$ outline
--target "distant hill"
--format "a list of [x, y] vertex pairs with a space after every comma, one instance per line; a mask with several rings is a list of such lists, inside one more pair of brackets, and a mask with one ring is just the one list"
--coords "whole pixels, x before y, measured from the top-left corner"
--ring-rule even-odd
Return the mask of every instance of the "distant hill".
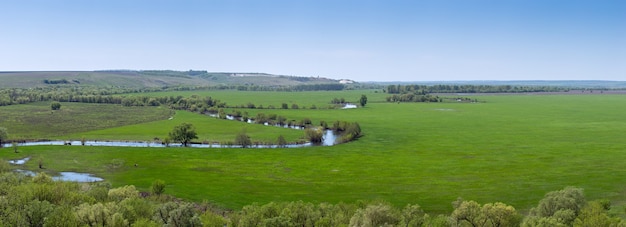
[[132, 71], [130, 70], [112, 70], [108, 71], [30, 71], [8, 72], [0, 72], [0, 88], [8, 88], [12, 87], [19, 88], [38, 87], [65, 84], [100, 86], [141, 87], [189, 86], [241, 85], [280, 86], [289, 86], [313, 84], [331, 84], [340, 83], [339, 80], [317, 77], [305, 77], [276, 75], [261, 73], [229, 73], [223, 72], [189, 71], [153, 70]]

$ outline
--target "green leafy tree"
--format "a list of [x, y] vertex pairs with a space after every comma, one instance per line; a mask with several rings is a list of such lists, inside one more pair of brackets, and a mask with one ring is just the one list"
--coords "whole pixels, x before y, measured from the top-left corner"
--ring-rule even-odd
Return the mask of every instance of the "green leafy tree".
[[252, 142], [250, 138], [247, 134], [245, 129], [244, 129], [239, 133], [237, 134], [235, 140], [235, 144], [242, 146], [242, 148], [246, 148], [252, 145]]
[[582, 188], [567, 187], [563, 190], [548, 192], [539, 203], [537, 207], [531, 209], [530, 213], [526, 218], [522, 224], [522, 226], [571, 226], [581, 210], [586, 203]]
[[321, 143], [323, 140], [323, 136], [324, 132], [322, 128], [323, 127], [309, 127], [304, 130], [306, 138], [311, 142], [314, 143]]
[[350, 221], [350, 226], [372, 227], [385, 226], [396, 226], [400, 221], [400, 213], [391, 206], [386, 204], [372, 204], [374, 205], [369, 205], [365, 208], [358, 209]]
[[414, 227], [423, 226], [425, 221], [425, 215], [426, 215], [419, 205], [415, 204], [415, 205], [408, 204], [402, 211], [401, 216], [401, 226]]
[[12, 169], [11, 165], [7, 161], [0, 159], [0, 173], [2, 173], [11, 172], [12, 170]]
[[2, 127], [0, 127], [0, 149], [3, 145], [3, 141], [7, 140], [8, 138], [8, 130], [6, 128]]
[[54, 210], [54, 205], [46, 201], [32, 200], [25, 205], [24, 208], [25, 215], [24, 215], [29, 226], [41, 227], [44, 226], [44, 222], [47, 218]]
[[287, 143], [286, 139], [282, 136], [284, 135], [279, 135], [277, 143], [278, 143], [278, 147], [286, 147]]
[[51, 107], [52, 110], [60, 110], [61, 106], [62, 105], [58, 102], [52, 102]]
[[152, 216], [154, 211], [153, 202], [147, 199], [138, 197], [136, 198], [124, 199], [118, 204], [118, 208], [117, 212], [121, 213], [125, 219], [127, 219], [129, 223], [134, 223], [142, 219], [150, 219]]
[[159, 221], [163, 224], [167, 226], [201, 226], [200, 219], [196, 213], [194, 209], [194, 205], [189, 203], [181, 203], [169, 202], [158, 207], [154, 218]]
[[455, 209], [451, 215], [452, 220], [456, 223], [457, 226], [462, 226], [465, 222], [471, 226], [482, 226], [486, 223], [482, 216], [481, 205], [474, 201], [464, 201], [459, 198], [457, 201], [453, 202], [453, 206]]
[[14, 153], [18, 153], [18, 143], [14, 141], [12, 143], [12, 147], [14, 151]]
[[154, 181], [151, 186], [151, 190], [153, 194], [158, 196], [162, 194], [165, 190], [165, 182], [162, 180], [158, 179]]
[[75, 208], [75, 214], [78, 220], [81, 224], [81, 226], [107, 226], [109, 219], [113, 215], [115, 208], [115, 203], [110, 202], [105, 204], [101, 203], [97, 203], [92, 205], [88, 203], [84, 203]]
[[174, 141], [179, 142], [184, 146], [186, 147], [192, 139], [198, 139], [197, 134], [195, 131], [195, 129], [192, 124], [188, 123], [182, 123], [181, 125], [175, 126], [173, 130], [169, 133], [169, 137]]
[[482, 212], [483, 216], [488, 223], [491, 223], [491, 226], [518, 226], [521, 220], [521, 216], [517, 212], [514, 207], [503, 203], [497, 202], [495, 203], [490, 203], [484, 204], [482, 208]]
[[108, 193], [108, 196], [110, 200], [115, 201], [121, 201], [128, 198], [135, 198], [139, 197], [139, 192], [135, 187], [134, 185], [127, 185], [122, 187], [110, 189]]
[[220, 215], [214, 213], [209, 210], [205, 212], [199, 217], [204, 227], [221, 227], [225, 226], [229, 223], [228, 222], [225, 218]]
[[452, 203], [455, 209], [451, 215], [451, 218], [456, 225], [461, 226], [465, 225], [474, 226], [519, 226], [521, 217], [513, 207], [500, 202], [484, 204], [481, 208], [481, 205], [474, 201], [464, 201], [460, 199]]
[[367, 97], [365, 95], [361, 95], [360, 99], [359, 100], [360, 105], [363, 107], [367, 104]]
[[608, 210], [610, 210], [610, 203], [607, 207], [605, 202], [601, 201], [593, 201], [588, 203], [580, 212], [578, 216], [575, 220], [573, 226], [578, 227], [609, 226], [624, 226], [626, 223], [618, 218], [613, 218], [608, 215]]
[[54, 210], [45, 220], [44, 226], [47, 227], [57, 227], [76, 226], [80, 226], [78, 220], [71, 207], [63, 206], [65, 207], [59, 207]]

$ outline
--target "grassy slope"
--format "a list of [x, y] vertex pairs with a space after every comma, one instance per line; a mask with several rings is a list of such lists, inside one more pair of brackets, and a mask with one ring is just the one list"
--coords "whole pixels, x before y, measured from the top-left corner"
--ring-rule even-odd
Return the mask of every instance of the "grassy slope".
[[166, 119], [172, 114], [169, 109], [160, 107], [156, 108], [142, 107], [123, 107], [119, 105], [97, 104], [69, 103], [62, 103], [61, 109], [56, 111], [52, 111], [48, 102], [42, 102], [20, 105], [15, 105], [0, 107], [0, 127], [4, 127], [8, 128], [10, 135], [10, 139], [78, 139], [82, 136], [67, 136], [72, 133], [81, 134], [88, 131], [141, 123]]
[[56, 80], [65, 79], [69, 81], [77, 80], [80, 83], [71, 82], [73, 86], [80, 85], [136, 87], [136, 88], [151, 87], [176, 86], [182, 85], [187, 86], [205, 86], [220, 85], [224, 84], [229, 85], [271, 85], [273, 86], [280, 85], [316, 84], [323, 83], [337, 83], [337, 81], [328, 79], [308, 78], [310, 81], [305, 82], [294, 80], [288, 77], [281, 78], [265, 74], [250, 74], [244, 77], [236, 76], [230, 76], [232, 73], [210, 73], [204, 76], [195, 76], [181, 75], [185, 72], [179, 72], [152, 74], [147, 72], [143, 73], [135, 71], [119, 71], [121, 72], [105, 71], [35, 71], [31, 72], [0, 72], [0, 88], [13, 88], [18, 87], [23, 88], [45, 86], [57, 86], [55, 85], [46, 85], [43, 80]]
[[69, 81], [76, 80], [80, 82], [79, 84], [72, 82], [73, 85], [110, 86], [135, 87], [155, 87], [185, 85], [211, 85], [216, 83], [197, 77], [179, 77], [163, 75], [145, 75], [135, 72], [104, 72], [82, 71], [43, 71], [41, 72], [0, 72], [0, 78], [3, 82], [0, 87], [17, 87], [50, 86], [42, 82], [46, 79], [51, 80], [56, 80], [65, 79]]
[[[342, 119], [359, 122], [367, 136], [355, 142], [331, 147], [316, 147], [293, 149], [216, 149], [67, 147], [21, 147], [21, 153], [0, 152], [0, 156], [7, 158], [44, 156], [49, 170], [70, 170], [96, 173], [117, 185], [132, 184], [146, 190], [154, 179], [166, 180], [168, 193], [197, 201], [208, 200], [227, 207], [236, 208], [254, 202], [297, 200], [320, 202], [354, 201], [360, 199], [385, 199], [399, 206], [416, 202], [431, 212], [446, 212], [451, 210], [450, 202], [460, 196], [483, 203], [501, 201], [523, 210], [535, 204], [546, 192], [572, 185], [585, 188], [589, 199], [608, 198], [618, 203], [626, 201], [623, 161], [626, 157], [623, 135], [626, 131], [626, 121], [623, 117], [625, 96], [614, 95], [594, 96], [521, 96], [489, 96], [479, 97], [487, 103], [466, 104], [448, 103], [418, 103], [414, 104], [370, 103], [366, 108], [351, 110], [301, 110], [288, 112], [294, 116], [314, 116], [318, 119]], [[114, 160], [124, 160], [125, 168], [112, 169], [110, 164]], [[256, 95], [257, 99], [272, 99], [275, 93], [268, 96]], [[138, 162], [139, 168], [131, 167]]]

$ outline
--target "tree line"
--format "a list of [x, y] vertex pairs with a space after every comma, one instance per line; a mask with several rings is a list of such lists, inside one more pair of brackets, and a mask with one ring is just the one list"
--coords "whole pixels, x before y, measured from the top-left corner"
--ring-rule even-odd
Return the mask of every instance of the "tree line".
[[522, 86], [500, 85], [388, 85], [384, 91], [389, 94], [401, 94], [412, 93], [420, 95], [424, 95], [432, 93], [510, 93], [533, 92], [554, 92], [569, 91], [569, 88], [550, 86]]
[[45, 173], [29, 176], [11, 171], [11, 166], [5, 161], [0, 161], [0, 225], [5, 226], [198, 226], [222, 227], [287, 226], [321, 227], [330, 226], [484, 226], [626, 226], [626, 222], [614, 214], [608, 213], [612, 205], [606, 200], [586, 201], [582, 188], [571, 187], [547, 193], [526, 215], [511, 206], [500, 202], [481, 204], [475, 201], [459, 199], [451, 203], [452, 212], [445, 214], [429, 214], [419, 205], [410, 203], [402, 207], [398, 207], [383, 201], [358, 201], [354, 203], [313, 203], [300, 201], [286, 202], [272, 202], [265, 204], [256, 203], [244, 206], [241, 210], [226, 210], [205, 202], [195, 203], [181, 200], [166, 194], [167, 184], [161, 180], [155, 180], [147, 191], [141, 191], [131, 185], [114, 188], [108, 182], [82, 183], [55, 181]]
[[[432, 94], [435, 93], [511, 93], [534, 92], [556, 92], [567, 91], [570, 89], [551, 86], [522, 86], [500, 85], [388, 85], [384, 92], [392, 95], [385, 98], [387, 102], [443, 102], [448, 100]], [[463, 98], [454, 98], [454, 100], [461, 100], [464, 102], [469, 102]], [[470, 102], [476, 102], [479, 100], [473, 100]]]
[[[77, 86], [61, 85], [30, 88], [6, 88], [0, 89], [0, 106], [4, 106], [16, 104], [24, 104], [34, 102], [48, 101], [69, 102], [93, 103], [112, 104], [121, 104], [126, 99], [126, 104], [133, 105], [150, 105], [146, 97], [134, 97], [139, 93], [150, 92], [173, 91], [210, 90], [230, 90], [253, 91], [295, 91], [338, 90], [342, 90], [346, 87], [341, 84], [313, 84], [309, 85], [281, 86], [238, 85], [197, 86], [132, 88], [118, 87]], [[45, 80], [49, 84], [63, 84], [65, 80]], [[161, 105], [171, 103], [162, 100]], [[138, 99], [144, 99], [140, 103]]]

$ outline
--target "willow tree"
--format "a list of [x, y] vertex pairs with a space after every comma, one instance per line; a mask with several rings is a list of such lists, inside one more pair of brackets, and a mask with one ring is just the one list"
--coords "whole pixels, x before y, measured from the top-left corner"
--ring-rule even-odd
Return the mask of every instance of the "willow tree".
[[169, 134], [169, 136], [173, 141], [178, 142], [180, 142], [183, 146], [187, 147], [191, 140], [196, 139], [198, 138], [195, 129], [192, 124], [188, 123], [183, 123], [175, 127]]

